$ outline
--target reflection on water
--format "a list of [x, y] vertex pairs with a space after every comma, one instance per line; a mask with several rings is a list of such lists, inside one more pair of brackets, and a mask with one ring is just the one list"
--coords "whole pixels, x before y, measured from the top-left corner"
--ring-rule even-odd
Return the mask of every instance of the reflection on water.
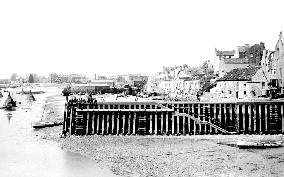
[[7, 113], [8, 122], [9, 124], [12, 117], [12, 113], [10, 112]]
[[[13, 94], [13, 98], [18, 102], [22, 102], [18, 106], [15, 111], [7, 111], [0, 108], [0, 176], [11, 177], [23, 176], [32, 177], [39, 177], [37, 176], [46, 177], [74, 177], [81, 176], [79, 177], [100, 176], [116, 176], [108, 169], [101, 169], [93, 161], [78, 154], [64, 151], [51, 142], [44, 142], [37, 136], [38, 132], [31, 128], [31, 121], [40, 120], [42, 116], [46, 95], [42, 94], [36, 96], [36, 102], [29, 102], [24, 100], [26, 96], [18, 94]], [[45, 94], [51, 94], [49, 91]]]

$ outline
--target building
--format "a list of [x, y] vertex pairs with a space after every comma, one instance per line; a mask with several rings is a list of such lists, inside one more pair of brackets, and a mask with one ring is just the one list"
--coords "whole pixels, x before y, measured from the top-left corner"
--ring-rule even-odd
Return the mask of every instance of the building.
[[263, 42], [260, 42], [260, 44], [256, 44], [251, 46], [247, 44], [244, 46], [238, 46], [236, 50], [228, 51], [222, 51], [215, 49], [216, 56], [217, 58], [217, 62], [215, 65], [215, 74], [219, 76], [220, 77], [224, 76], [226, 73], [234, 69], [239, 68], [245, 68], [250, 67], [261, 66], [261, 61], [265, 47]]
[[218, 99], [219, 98], [244, 99], [245, 98], [255, 98], [266, 94], [266, 90], [270, 89], [269, 88], [267, 80], [262, 68], [260, 67], [250, 67], [246, 68], [240, 68], [234, 69], [227, 73], [222, 77], [218, 79], [217, 80], [217, 86], [210, 90], [210, 92], [216, 94]]
[[106, 85], [110, 87], [115, 87], [115, 83], [114, 80], [99, 80], [93, 79], [92, 81], [91, 79], [91, 84], [94, 85]]
[[163, 72], [157, 74], [153, 76], [149, 77], [146, 87], [146, 91], [149, 92], [154, 92], [167, 95], [171, 98], [186, 99], [192, 99], [192, 97], [196, 98], [197, 91], [198, 92], [201, 88], [200, 76], [204, 76], [204, 75], [203, 71], [190, 68], [186, 65], [182, 65], [184, 66], [176, 67], [163, 67]]

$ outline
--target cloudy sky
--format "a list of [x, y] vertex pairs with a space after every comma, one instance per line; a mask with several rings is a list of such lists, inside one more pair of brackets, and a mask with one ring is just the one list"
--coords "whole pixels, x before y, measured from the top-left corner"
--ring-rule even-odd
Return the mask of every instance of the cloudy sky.
[[31, 73], [36, 73], [40, 75], [47, 75], [51, 72], [64, 73], [80, 73], [89, 75], [100, 74], [111, 75], [133, 73], [152, 73], [162, 70], [162, 66], [168, 66], [186, 64], [197, 65], [208, 59], [213, 61], [215, 48], [222, 50], [229, 50], [239, 45], [250, 44], [265, 42], [267, 49], [273, 50], [280, 31], [284, 29], [284, 5], [281, 1], [241, 0], [200, 0], [196, 1], [182, 0], [177, 1], [159, 0], [103, 0], [98, 1], [92, 0], [75, 0], [24, 0], [0, 0], [0, 78], [9, 78], [15, 72], [20, 74]]

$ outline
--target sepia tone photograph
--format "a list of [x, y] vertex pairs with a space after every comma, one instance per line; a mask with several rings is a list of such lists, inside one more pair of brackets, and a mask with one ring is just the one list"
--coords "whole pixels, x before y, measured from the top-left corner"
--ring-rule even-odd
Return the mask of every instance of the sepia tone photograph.
[[213, 0], [188, 1], [184, 0], [103, 0], [48, 0], [0, 0], [0, 177], [280, 177], [284, 176], [284, 16], [284, 2], [280, 0]]

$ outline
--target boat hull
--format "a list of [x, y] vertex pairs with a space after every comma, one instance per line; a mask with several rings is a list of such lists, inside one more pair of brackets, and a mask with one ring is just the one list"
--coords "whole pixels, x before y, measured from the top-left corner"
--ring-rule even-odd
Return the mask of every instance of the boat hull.
[[255, 142], [251, 142], [241, 141], [243, 142], [238, 142], [237, 145], [240, 149], [251, 149], [249, 148], [258, 149], [272, 148], [276, 148], [281, 147], [283, 142], [282, 141], [270, 142], [261, 142], [257, 143]]

